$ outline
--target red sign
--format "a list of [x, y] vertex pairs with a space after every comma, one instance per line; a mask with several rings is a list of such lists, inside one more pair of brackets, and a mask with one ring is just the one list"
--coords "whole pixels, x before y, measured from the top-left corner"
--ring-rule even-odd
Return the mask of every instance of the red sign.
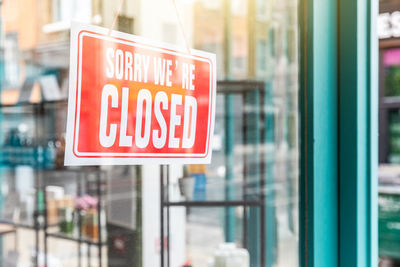
[[73, 24], [71, 32], [70, 77], [65, 165], [97, 165], [157, 163], [161, 164], [178, 163], [209, 163], [211, 158], [211, 146], [214, 124], [216, 88], [215, 54], [194, 50], [189, 53], [180, 51], [175, 47], [146, 40], [139, 37], [118, 32], [108, 35], [108, 29], [80, 24]]

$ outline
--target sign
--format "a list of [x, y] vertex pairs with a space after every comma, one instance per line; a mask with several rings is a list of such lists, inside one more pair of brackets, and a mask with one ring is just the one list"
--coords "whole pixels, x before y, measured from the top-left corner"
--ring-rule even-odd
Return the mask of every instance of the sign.
[[379, 39], [396, 38], [400, 37], [400, 11], [396, 11], [391, 13], [387, 12], [379, 14], [378, 21], [378, 35]]
[[216, 62], [214, 54], [193, 50], [190, 54], [171, 45], [150, 41], [136, 36], [114, 31], [108, 36], [109, 29], [73, 23], [71, 30], [70, 75], [66, 143], [65, 165], [119, 165], [155, 163], [160, 164], [183, 163], [209, 163], [211, 159], [211, 147], [214, 125], [216, 89]]

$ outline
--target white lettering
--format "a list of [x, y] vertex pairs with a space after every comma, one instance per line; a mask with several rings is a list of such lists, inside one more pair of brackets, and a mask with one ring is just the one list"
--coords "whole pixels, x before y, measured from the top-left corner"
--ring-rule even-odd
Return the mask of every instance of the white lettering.
[[182, 148], [192, 148], [194, 144], [195, 140], [196, 125], [197, 115], [197, 103], [196, 99], [192, 96], [186, 96], [185, 98], [184, 113], [184, 124], [182, 142]]
[[141, 59], [140, 54], [135, 53], [134, 58], [134, 81], [138, 81], [141, 82]]
[[400, 12], [398, 11], [394, 12], [393, 12], [391, 16], [391, 23], [392, 27], [391, 32], [393, 37], [400, 37]]
[[114, 67], [112, 59], [114, 58], [114, 49], [110, 47], [110, 48], [107, 49], [106, 55], [107, 63], [108, 63], [108, 67], [106, 67], [106, 74], [108, 78], [112, 78], [114, 75]]
[[377, 22], [378, 22], [377, 28], [378, 32], [378, 36], [380, 39], [384, 39], [388, 38], [395, 37], [395, 38], [400, 37], [400, 11], [396, 11], [392, 13], [387, 12], [379, 14]]
[[188, 68], [188, 64], [184, 63], [182, 65], [182, 88], [184, 89], [188, 89], [189, 87], [189, 79], [188, 75], [189, 73]]
[[147, 83], [148, 69], [149, 69], [150, 57], [148, 56], [143, 55], [143, 59], [144, 71], [144, 82]]
[[[151, 116], [152, 98], [150, 91], [146, 89], [141, 89], [138, 94], [137, 101], [136, 125], [135, 134], [135, 140], [136, 146], [140, 148], [144, 148], [148, 145], [150, 137]], [[142, 126], [143, 114], [145, 122], [144, 128], [144, 134], [142, 137]], [[145, 115], [143, 113], [143, 105], [145, 101], [146, 107]]]
[[99, 136], [100, 144], [104, 147], [111, 147], [114, 143], [116, 138], [117, 124], [110, 124], [110, 132], [107, 136], [107, 127], [108, 105], [108, 98], [111, 97], [111, 107], [116, 108], [118, 107], [118, 90], [113, 84], [108, 84], [103, 87], [102, 93], [101, 104], [100, 125]]
[[171, 94], [171, 102], [170, 121], [169, 138], [169, 142], [168, 144], [169, 148], [179, 148], [179, 143], [180, 139], [175, 137], [175, 127], [181, 124], [181, 116], [176, 114], [176, 106], [182, 104], [182, 96], [177, 94]]
[[128, 147], [132, 146], [132, 136], [127, 136], [127, 122], [128, 108], [129, 92], [129, 88], [123, 86], [122, 91], [122, 98], [121, 113], [120, 136], [119, 145], [122, 147]]
[[171, 83], [170, 78], [172, 74], [171, 65], [172, 67], [172, 62], [171, 60], [167, 60], [167, 66], [166, 81], [166, 86], [167, 86], [171, 87], [172, 85], [172, 81]]
[[154, 82], [156, 85], [161, 84], [159, 85], [164, 85], [165, 79], [165, 59], [158, 58], [158, 61], [155, 57], [154, 60]]
[[118, 49], [117, 48], [116, 55], [115, 71], [115, 75], [117, 79], [121, 80], [123, 78], [124, 62], [123, 58], [124, 59], [122, 50]]
[[195, 76], [194, 72], [195, 68], [195, 65], [191, 64], [190, 65], [190, 88], [188, 89], [193, 90], [195, 89], [194, 82]]
[[132, 53], [127, 51], [125, 54], [125, 80], [129, 80], [132, 81], [132, 71], [133, 73], [132, 66], [133, 61], [132, 58]]
[[[159, 123], [160, 127], [160, 135], [158, 134], [159, 130], [153, 130], [153, 143], [154, 147], [159, 149], [165, 146], [167, 135], [167, 126], [165, 120], [161, 111], [161, 108], [166, 111], [168, 108], [168, 97], [166, 93], [162, 91], [161, 91], [156, 94], [155, 98], [154, 109], [154, 113], [158, 123]], [[160, 104], [162, 104], [162, 107], [160, 107]]]

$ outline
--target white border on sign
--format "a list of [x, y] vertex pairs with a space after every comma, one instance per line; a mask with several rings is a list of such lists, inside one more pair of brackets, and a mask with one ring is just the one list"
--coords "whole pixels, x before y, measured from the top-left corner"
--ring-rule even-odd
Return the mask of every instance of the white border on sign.
[[[196, 153], [125, 153], [95, 152], [78, 152], [79, 131], [79, 127], [81, 95], [81, 91], [82, 53], [82, 41], [83, 37], [87, 36], [96, 38], [100, 38], [104, 40], [120, 43], [127, 45], [165, 53], [166, 51], [161, 49], [151, 47], [147, 47], [143, 45], [134, 43], [136, 44], [120, 40], [116, 40], [111, 37], [105, 36], [100, 36], [96, 34], [88, 33], [85, 32], [79, 35], [79, 40], [80, 46], [79, 54], [80, 56], [78, 69], [79, 69], [78, 93], [77, 118], [75, 130], [75, 143], [74, 152], [79, 156], [130, 156], [128, 157], [137, 156], [144, 156], [144, 155], [149, 157], [154, 156], [162, 157], [163, 156], [167, 157], [182, 156], [190, 157], [191, 156], [203, 157], [207, 155], [208, 151], [210, 134], [208, 128], [207, 135], [206, 148], [206, 152], [202, 154]], [[208, 63], [210, 66], [210, 70], [212, 70], [212, 67], [209, 61], [203, 58], [199, 58], [190, 55], [167, 51], [170, 54], [173, 55], [184, 57], [201, 61]], [[209, 95], [212, 96], [212, 82], [210, 78], [210, 84], [209, 86], [210, 90]], [[210, 97], [209, 102], [209, 107], [212, 108], [211, 103], [212, 99]], [[209, 111], [208, 122], [211, 120], [211, 113]]]
[[[65, 159], [65, 165], [118, 165], [151, 164], [170, 164], [174, 163], [185, 164], [191, 163], [196, 164], [202, 163], [206, 164], [210, 162], [212, 153], [212, 139], [214, 130], [215, 116], [216, 86], [216, 58], [214, 54], [192, 49], [190, 55], [184, 52], [179, 48], [172, 45], [159, 42], [150, 41], [140, 37], [115, 31], [108, 37], [108, 29], [90, 25], [73, 22], [71, 28], [70, 67], [70, 76], [67, 125]], [[78, 38], [80, 37], [80, 50], [83, 36], [90, 36], [142, 48], [150, 49], [156, 51], [203, 61], [207, 62], [211, 61], [212, 81], [210, 78], [210, 91], [209, 108], [211, 108], [211, 112], [209, 112], [209, 126], [207, 134], [206, 153], [198, 154], [193, 153], [189, 154], [181, 153], [113, 153], [77, 152], [79, 127], [80, 100], [81, 80], [80, 80], [76, 89], [77, 76], [81, 79], [81, 66], [79, 66], [79, 77], [77, 71]], [[75, 115], [77, 111], [77, 126], [75, 129]], [[83, 33], [79, 36], [82, 31], [89, 31], [94, 33]], [[82, 53], [79, 51], [80, 58], [79, 63], [81, 64]], [[114, 38], [120, 38], [128, 41], [118, 40]], [[73, 140], [75, 133], [75, 148]], [[78, 94], [78, 99], [75, 98]], [[77, 155], [74, 154], [74, 150]], [[161, 48], [153, 47], [156, 46]]]

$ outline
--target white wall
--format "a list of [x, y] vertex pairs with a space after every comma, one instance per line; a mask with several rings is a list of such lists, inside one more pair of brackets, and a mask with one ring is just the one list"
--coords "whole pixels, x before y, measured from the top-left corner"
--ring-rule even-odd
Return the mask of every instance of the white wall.
[[[160, 165], [144, 165], [142, 173], [142, 217], [143, 263], [143, 267], [152, 267], [160, 265]], [[185, 208], [179, 207], [170, 209], [170, 249], [171, 247], [170, 258], [172, 267], [181, 267], [185, 261], [186, 257], [186, 249], [185, 245], [186, 235], [186, 215]], [[182, 165], [170, 166], [170, 183], [173, 184], [182, 174]], [[171, 198], [175, 198], [179, 197], [176, 185], [169, 188]]]

